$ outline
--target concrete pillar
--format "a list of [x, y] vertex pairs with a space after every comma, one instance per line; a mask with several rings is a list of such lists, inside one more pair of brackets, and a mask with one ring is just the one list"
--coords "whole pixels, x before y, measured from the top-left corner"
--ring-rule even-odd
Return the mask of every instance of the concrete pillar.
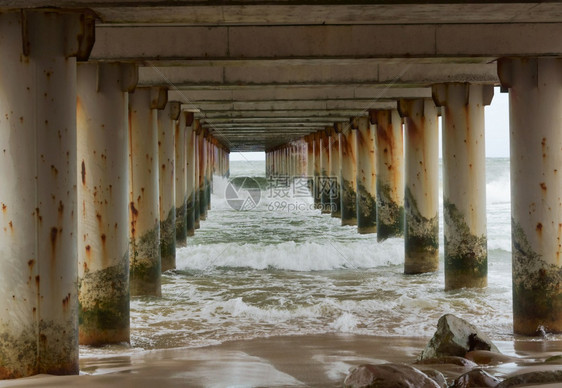
[[181, 102], [173, 101], [175, 102], [168, 102], [164, 109], [158, 111], [158, 138], [159, 180], [159, 200], [160, 222], [160, 238], [161, 262], [162, 272], [176, 267], [176, 212], [175, 165], [175, 122], [179, 116], [181, 108]]
[[176, 218], [176, 246], [184, 248], [187, 244], [187, 157], [187, 144], [185, 118], [185, 114], [180, 111], [178, 118], [174, 123], [175, 131], [175, 196]]
[[484, 119], [484, 106], [490, 104], [493, 96], [493, 85], [473, 85], [456, 83], [436, 85], [433, 88], [433, 98], [437, 106], [443, 106], [443, 128], [442, 132], [443, 146], [443, 184], [444, 228], [445, 243], [444, 248], [445, 290], [469, 287], [485, 287], [487, 283], [486, 195]]
[[339, 142], [339, 134], [341, 131], [341, 123], [335, 123], [330, 133], [330, 146], [329, 150], [330, 154], [330, 169], [333, 182], [331, 188], [330, 197], [331, 217], [341, 218], [341, 208], [340, 185], [341, 172]]
[[339, 135], [341, 172], [340, 186], [341, 212], [341, 225], [357, 225], [357, 211], [356, 188], [357, 170], [356, 157], [357, 153], [356, 146], [356, 127], [352, 123], [344, 125]]
[[319, 135], [321, 136], [320, 140], [321, 148], [320, 154], [321, 158], [320, 160], [321, 166], [320, 190], [321, 212], [325, 214], [331, 214], [331, 210], [330, 205], [331, 201], [330, 196], [332, 179], [331, 178], [329, 150], [330, 149], [329, 126]]
[[439, 229], [438, 206], [438, 155], [438, 113], [437, 108], [431, 99], [416, 99], [412, 100], [399, 100], [398, 109], [405, 122], [405, 270], [405, 274], [411, 274], [437, 271], [439, 262], [438, 253], [439, 242], [438, 237]]
[[562, 151], [562, 60], [555, 58], [515, 58], [501, 60], [498, 64], [499, 75], [503, 86], [509, 88], [510, 108], [511, 201], [512, 221], [512, 248], [514, 333], [527, 335], [536, 335], [542, 331], [560, 333], [562, 329], [561, 251], [562, 247]]
[[320, 183], [321, 169], [321, 136], [319, 131], [313, 134], [314, 138], [313, 145], [314, 158], [313, 162], [314, 162], [313, 166], [314, 172], [313, 191], [314, 207], [319, 210], [321, 206], [321, 187]]
[[207, 131], [204, 138], [205, 156], [205, 178], [204, 182], [205, 186], [205, 199], [206, 197], [207, 210], [211, 210], [211, 201], [212, 179], [212, 171], [213, 161], [212, 154], [211, 139], [210, 135]]
[[201, 130], [200, 124], [199, 120], [194, 120], [192, 128], [192, 142], [191, 144], [193, 152], [193, 203], [194, 225], [194, 229], [200, 229], [200, 195], [199, 188], [200, 162], [199, 158], [200, 153], [199, 146], [199, 134]]
[[306, 144], [306, 175], [308, 183], [308, 188], [312, 196], [313, 194], [313, 190], [314, 184], [313, 186], [314, 176], [314, 138], [312, 134], [309, 134], [304, 137]]
[[357, 203], [357, 220], [358, 232], [361, 234], [377, 233], [376, 214], [376, 162], [375, 139], [375, 128], [371, 125], [368, 117], [361, 117], [355, 119], [357, 127], [356, 136], [357, 146], [357, 193], [356, 197]]
[[2, 181], [0, 190], [0, 379], [23, 377], [40, 373], [57, 374], [78, 374], [77, 224], [78, 212], [77, 203], [76, 96], [76, 58], [86, 60], [93, 43], [94, 19], [92, 15], [58, 10], [46, 9], [42, 10], [19, 10], [12, 12], [5, 10], [0, 14], [0, 52], [2, 59], [0, 70], [1, 87], [0, 100], [0, 165]]
[[198, 165], [199, 171], [198, 176], [199, 180], [198, 184], [199, 196], [199, 217], [201, 221], [206, 220], [207, 212], [208, 209], [207, 204], [206, 189], [207, 153], [205, 145], [205, 130], [201, 129], [198, 135]]
[[184, 128], [186, 140], [184, 150], [185, 155], [186, 181], [186, 235], [189, 237], [193, 236], [196, 228], [196, 213], [198, 218], [199, 208], [196, 195], [196, 182], [198, 182], [198, 176], [196, 166], [196, 143], [196, 135], [194, 131], [194, 114], [191, 112], [181, 112], [179, 119], [180, 126]]
[[161, 295], [161, 269], [160, 234], [159, 189], [158, 146], [158, 109], [164, 108], [167, 98], [167, 91], [162, 88], [137, 88], [134, 93], [129, 94], [129, 136], [130, 142], [129, 146], [130, 170], [129, 179], [130, 201], [129, 212], [130, 228], [130, 287], [131, 295]]
[[377, 171], [376, 195], [377, 205], [377, 241], [381, 242], [392, 237], [402, 237], [404, 230], [404, 160], [402, 120], [397, 110], [372, 110], [370, 114], [371, 122], [376, 126], [375, 146], [377, 157], [376, 161]]
[[116, 63], [80, 63], [77, 72], [77, 121], [78, 201], [78, 264], [79, 342], [85, 345], [101, 345], [113, 343], [129, 342], [129, 257], [128, 204], [129, 200], [128, 177], [128, 92], [134, 90], [138, 75], [136, 66]]

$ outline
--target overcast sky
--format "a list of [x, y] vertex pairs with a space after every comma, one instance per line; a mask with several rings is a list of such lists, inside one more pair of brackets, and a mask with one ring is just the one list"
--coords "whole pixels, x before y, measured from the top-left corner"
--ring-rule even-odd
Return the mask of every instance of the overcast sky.
[[[486, 135], [486, 157], [509, 157], [509, 114], [508, 93], [500, 93], [499, 88], [495, 88], [495, 93], [491, 105], [486, 107], [485, 115]], [[242, 153], [236, 152], [232, 152], [229, 159], [233, 161], [240, 160], [265, 160], [265, 154], [260, 152], [246, 152]]]

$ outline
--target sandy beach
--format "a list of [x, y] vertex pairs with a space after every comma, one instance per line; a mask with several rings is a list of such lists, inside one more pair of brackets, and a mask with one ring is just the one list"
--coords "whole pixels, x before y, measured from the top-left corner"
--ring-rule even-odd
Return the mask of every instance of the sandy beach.
[[[220, 345], [196, 348], [173, 348], [147, 351], [126, 355], [119, 355], [81, 359], [81, 376], [38, 376], [16, 380], [0, 382], [0, 387], [44, 387], [77, 386], [91, 388], [100, 387], [269, 387], [341, 387], [344, 379], [350, 368], [363, 363], [381, 363], [392, 362], [413, 363], [429, 339], [404, 337], [383, 337], [360, 335], [327, 334], [323, 335], [285, 336], [226, 342]], [[545, 358], [562, 353], [562, 340], [541, 340], [519, 339], [514, 341], [501, 341], [495, 343], [503, 354], [517, 358], [513, 362], [482, 366], [486, 371], [499, 378], [526, 371], [559, 369], [561, 364], [544, 364]], [[429, 366], [439, 370], [449, 379], [453, 379], [464, 371], [461, 367], [450, 365]], [[540, 387], [556, 387], [552, 384]]]

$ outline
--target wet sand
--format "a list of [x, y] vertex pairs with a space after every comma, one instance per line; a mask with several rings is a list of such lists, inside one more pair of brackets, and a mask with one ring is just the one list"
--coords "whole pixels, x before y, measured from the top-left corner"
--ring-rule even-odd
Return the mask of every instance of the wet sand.
[[[98, 387], [159, 387], [340, 387], [350, 368], [363, 363], [379, 363], [394, 362], [413, 363], [430, 338], [387, 337], [335, 334], [286, 336], [227, 342], [219, 345], [197, 348], [175, 348], [145, 351], [130, 354], [84, 358], [80, 360], [81, 376], [50, 376], [42, 375], [23, 379], [0, 382], [0, 387], [59, 387], [63, 386]], [[547, 370], [560, 369], [562, 364], [544, 364], [545, 358], [562, 353], [562, 340], [538, 340], [520, 339], [512, 342], [495, 342], [502, 353], [516, 358], [513, 362], [482, 366], [487, 372], [501, 379], [507, 376], [533, 370]], [[449, 365], [427, 366], [441, 371], [450, 381], [463, 372], [461, 367]], [[560, 385], [549, 384], [540, 387], [555, 387]]]

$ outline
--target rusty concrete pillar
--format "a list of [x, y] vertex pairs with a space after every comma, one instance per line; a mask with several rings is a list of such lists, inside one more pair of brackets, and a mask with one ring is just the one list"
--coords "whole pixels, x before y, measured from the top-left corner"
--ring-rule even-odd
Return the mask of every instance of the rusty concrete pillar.
[[199, 221], [199, 207], [196, 186], [197, 188], [198, 182], [197, 155], [197, 136], [194, 129], [196, 125], [194, 121], [194, 114], [191, 112], [182, 112], [179, 119], [180, 125], [184, 127], [186, 135], [185, 152], [186, 158], [185, 162], [186, 170], [186, 235], [189, 237], [193, 236]]
[[204, 182], [205, 186], [205, 195], [207, 206], [207, 211], [211, 209], [211, 202], [212, 180], [212, 167], [213, 163], [211, 145], [211, 138], [209, 132], [206, 132], [204, 137], [205, 157], [205, 178]]
[[357, 125], [356, 137], [357, 145], [357, 193], [356, 197], [357, 203], [357, 220], [358, 232], [361, 234], [377, 233], [376, 214], [376, 162], [375, 139], [375, 128], [371, 125], [368, 117], [361, 117], [356, 119]]
[[561, 262], [562, 240], [562, 151], [562, 60], [555, 58], [515, 58], [499, 60], [498, 71], [502, 85], [509, 88], [510, 110], [511, 209], [512, 221], [513, 314], [515, 334], [534, 335], [544, 331], [558, 333], [562, 332], [562, 297], [561, 280], [562, 266]]
[[357, 154], [356, 145], [356, 133], [357, 127], [353, 125], [358, 123], [344, 124], [340, 135], [339, 133], [341, 173], [340, 183], [341, 223], [343, 226], [348, 225], [357, 225], [357, 210], [356, 189], [357, 169], [356, 158]]
[[330, 197], [331, 187], [331, 171], [330, 156], [329, 152], [330, 148], [330, 139], [329, 134], [330, 128], [328, 127], [320, 133], [320, 142], [321, 146], [320, 157], [321, 171], [320, 186], [321, 214], [331, 214], [331, 209], [330, 205], [331, 201]]
[[0, 307], [0, 379], [17, 378], [41, 373], [62, 375], [78, 373], [77, 223], [78, 215], [77, 201], [76, 72], [76, 60], [86, 60], [93, 44], [94, 20], [93, 15], [70, 11], [46, 9], [42, 10], [19, 10], [12, 12], [5, 10], [0, 14], [0, 52], [2, 59], [0, 105], [2, 116], [0, 123], [0, 164], [2, 180], [0, 188], [0, 286], [2, 291]]
[[397, 110], [374, 110], [370, 111], [371, 122], [376, 126], [375, 147], [377, 151], [376, 165], [377, 169], [376, 197], [377, 201], [377, 241], [381, 242], [389, 238], [403, 236], [404, 228], [404, 162], [403, 141], [402, 120]]
[[77, 187], [79, 208], [77, 233], [78, 239], [78, 290], [79, 312], [79, 343], [86, 345], [101, 345], [114, 343], [129, 342], [129, 257], [128, 204], [129, 200], [128, 177], [128, 92], [133, 91], [137, 82], [138, 72], [136, 66], [116, 63], [80, 63], [77, 70], [77, 152], [79, 183]]
[[314, 205], [315, 209], [320, 209], [321, 205], [321, 192], [320, 188], [321, 164], [321, 140], [320, 131], [313, 133], [313, 150], [314, 154], [313, 163], [313, 171], [314, 175], [313, 184], [313, 193]]
[[487, 283], [486, 195], [484, 119], [484, 106], [490, 104], [493, 96], [493, 85], [472, 85], [460, 83], [433, 85], [433, 98], [437, 106], [443, 106], [443, 128], [442, 132], [443, 146], [443, 190], [445, 290], [469, 287], [485, 287]]
[[187, 244], [187, 158], [186, 149], [187, 145], [185, 119], [183, 112], [180, 112], [177, 119], [174, 123], [175, 135], [175, 196], [176, 226], [176, 246], [184, 248]]
[[194, 120], [192, 134], [193, 164], [194, 173], [193, 178], [193, 197], [194, 229], [199, 229], [201, 220], [200, 213], [201, 206], [200, 201], [200, 192], [199, 188], [200, 182], [200, 154], [201, 154], [199, 146], [200, 141], [200, 137], [202, 129], [199, 120]]
[[158, 146], [158, 109], [164, 108], [167, 98], [167, 90], [163, 88], [145, 88], [138, 88], [129, 95], [129, 137], [130, 141], [129, 148], [130, 167], [129, 179], [130, 201], [129, 209], [130, 231], [130, 290], [132, 296], [141, 295], [161, 295], [161, 269], [160, 234], [159, 189]]
[[314, 138], [313, 134], [309, 134], [304, 137], [306, 144], [306, 175], [308, 183], [308, 188], [312, 196], [313, 195], [314, 171]]
[[341, 210], [340, 185], [341, 171], [339, 143], [339, 133], [341, 133], [342, 125], [341, 123], [335, 123], [330, 133], [330, 167], [332, 182], [330, 193], [330, 198], [331, 216], [337, 218], [341, 218]]
[[158, 111], [158, 143], [159, 175], [159, 196], [160, 230], [161, 268], [162, 272], [176, 267], [176, 212], [175, 163], [175, 122], [179, 116], [181, 108], [181, 103], [176, 101], [167, 103], [164, 109]]
[[207, 151], [205, 145], [205, 141], [206, 131], [203, 128], [198, 134], [198, 169], [199, 167], [198, 178], [199, 180], [198, 185], [199, 195], [198, 193], [199, 203], [199, 218], [202, 222], [206, 220], [207, 212], [208, 208], [207, 203], [206, 191]]
[[431, 99], [416, 99], [412, 100], [399, 100], [398, 105], [399, 112], [404, 119], [405, 127], [405, 263], [404, 273], [413, 274], [437, 271], [439, 262], [438, 251], [439, 246], [438, 189], [439, 150], [438, 143], [438, 113], [437, 108]]

